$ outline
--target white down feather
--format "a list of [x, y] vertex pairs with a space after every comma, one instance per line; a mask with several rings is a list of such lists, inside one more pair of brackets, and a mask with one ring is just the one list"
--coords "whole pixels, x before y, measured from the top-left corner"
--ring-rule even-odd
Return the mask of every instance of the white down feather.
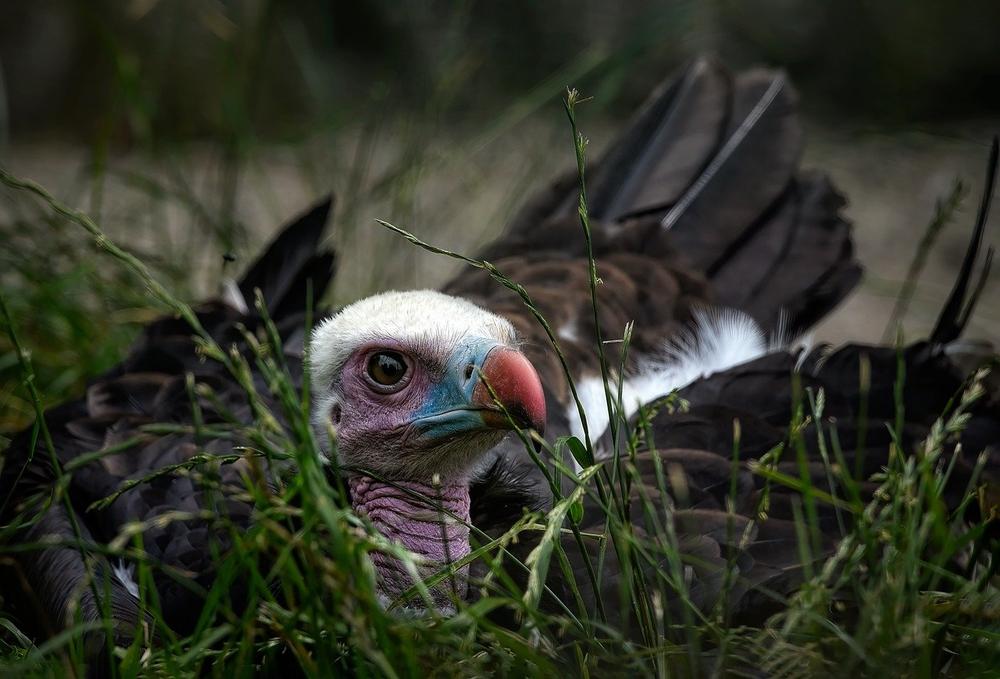
[[[641, 405], [655, 400], [687, 385], [698, 379], [753, 360], [785, 346], [787, 341], [779, 330], [775, 340], [769, 343], [766, 335], [753, 318], [740, 310], [725, 308], [709, 308], [695, 311], [693, 326], [665, 343], [658, 354], [640, 358], [635, 373], [627, 376], [622, 387], [622, 402], [626, 417], [631, 417]], [[582, 379], [576, 386], [593, 441], [607, 429], [610, 421], [603, 382], [599, 375]], [[573, 403], [568, 409], [571, 434], [583, 438], [583, 428], [577, 407]]]

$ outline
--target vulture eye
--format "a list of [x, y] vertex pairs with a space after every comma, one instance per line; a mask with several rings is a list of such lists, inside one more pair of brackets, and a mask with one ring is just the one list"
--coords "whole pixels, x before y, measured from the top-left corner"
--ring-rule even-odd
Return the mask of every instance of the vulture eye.
[[368, 376], [376, 386], [385, 387], [391, 387], [400, 386], [406, 376], [407, 370], [407, 363], [400, 353], [392, 351], [378, 351], [369, 357], [367, 368]]

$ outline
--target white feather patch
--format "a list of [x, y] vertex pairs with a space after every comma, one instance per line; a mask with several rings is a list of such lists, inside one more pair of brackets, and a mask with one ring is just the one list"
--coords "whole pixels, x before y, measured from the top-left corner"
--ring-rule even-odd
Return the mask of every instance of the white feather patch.
[[249, 307], [236, 281], [232, 279], [227, 279], [223, 281], [222, 292], [222, 298], [224, 302], [240, 313], [245, 315], [249, 313]]
[[[766, 335], [750, 316], [739, 310], [723, 308], [695, 310], [693, 327], [681, 333], [664, 345], [660, 354], [640, 359], [636, 373], [627, 377], [622, 387], [622, 404], [625, 410], [624, 417], [631, 417], [642, 404], [649, 403], [700, 378], [745, 363], [782, 348], [784, 337], [770, 343]], [[596, 440], [607, 428], [610, 421], [603, 382], [598, 376], [581, 379], [577, 386], [592, 440]], [[568, 409], [571, 434], [582, 438], [584, 429], [577, 409], [574, 403]], [[613, 385], [612, 392], [616, 398], [617, 385]]]
[[561, 326], [557, 331], [557, 335], [560, 339], [571, 342], [575, 342], [579, 341], [579, 334], [574, 323], [573, 322], [569, 322]]
[[[587, 377], [577, 383], [577, 392], [580, 404], [584, 412], [592, 441], [598, 438], [608, 426], [610, 421], [604, 383], [600, 377]], [[568, 416], [571, 434], [582, 440], [584, 436], [582, 421], [577, 407], [574, 402], [568, 409]], [[623, 403], [631, 403], [632, 394], [623, 394]], [[612, 391], [614, 397], [617, 392]]]
[[130, 594], [137, 598], [139, 597], [139, 588], [137, 583], [134, 578], [134, 565], [125, 563], [124, 561], [119, 559], [112, 567], [113, 574]]

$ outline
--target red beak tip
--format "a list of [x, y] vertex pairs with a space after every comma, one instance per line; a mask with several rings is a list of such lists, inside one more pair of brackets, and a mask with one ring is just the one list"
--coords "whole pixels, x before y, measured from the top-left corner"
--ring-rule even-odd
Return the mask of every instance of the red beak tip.
[[[519, 425], [528, 426], [540, 432], [544, 431], [546, 419], [546, 406], [543, 388], [537, 373], [532, 365], [522, 353], [516, 350], [499, 346], [488, 354], [482, 366], [481, 378], [489, 383], [498, 400], [518, 422]], [[481, 382], [476, 389], [476, 400], [492, 404], [493, 400], [488, 390]]]

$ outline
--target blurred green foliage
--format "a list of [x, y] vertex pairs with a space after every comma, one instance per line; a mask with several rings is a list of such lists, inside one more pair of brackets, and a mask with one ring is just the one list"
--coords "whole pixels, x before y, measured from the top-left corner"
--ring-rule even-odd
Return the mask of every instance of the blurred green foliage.
[[627, 3], [513, 0], [508, 2], [346, 2], [258, 0], [211, 2], [152, 0], [44, 0], [0, 5], [0, 60], [11, 132], [15, 137], [60, 134], [81, 139], [102, 138], [121, 143], [199, 138], [294, 137], [310, 127], [342, 121], [384, 106], [410, 115], [473, 120], [595, 49], [610, 57], [591, 73], [591, 80], [616, 91], [615, 104], [625, 110], [644, 96], [650, 80], [696, 51], [714, 50], [736, 66], [762, 62], [788, 67], [813, 108], [829, 116], [849, 116], [889, 123], [989, 115], [999, 111], [1000, 50], [994, 49], [1000, 6], [995, 0], [971, 0], [958, 5], [937, 0], [847, 0], [835, 3], [806, 0], [643, 0]]

